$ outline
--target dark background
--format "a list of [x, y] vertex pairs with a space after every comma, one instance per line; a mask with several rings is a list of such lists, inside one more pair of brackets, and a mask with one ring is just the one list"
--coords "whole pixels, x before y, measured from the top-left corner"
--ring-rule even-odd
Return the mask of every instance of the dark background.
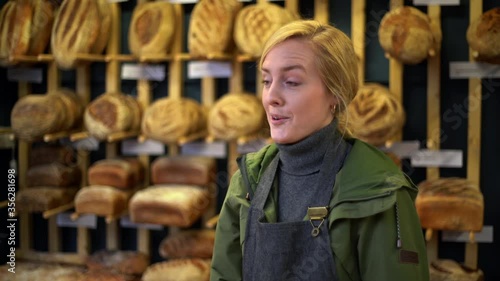
[[[469, 21], [469, 1], [462, 0], [460, 6], [445, 6], [441, 7], [443, 39], [441, 57], [441, 124], [443, 132], [442, 149], [463, 149], [464, 161], [464, 168], [441, 168], [441, 177], [466, 177], [467, 149], [467, 117], [461, 117], [459, 107], [467, 108], [468, 96], [468, 79], [449, 79], [449, 63], [453, 61], [467, 61], [469, 48], [465, 36]], [[482, 115], [482, 124], [476, 124], [482, 128], [481, 145], [481, 178], [480, 187], [484, 196], [485, 208], [484, 225], [500, 227], [499, 209], [496, 205], [496, 199], [500, 198], [500, 191], [495, 185], [496, 164], [500, 155], [497, 145], [499, 138], [494, 120], [499, 120], [498, 108], [500, 104], [498, 93], [500, 83], [499, 79], [487, 80], [493, 86], [488, 89], [483, 86]], [[425, 149], [426, 131], [426, 98], [427, 68], [426, 61], [414, 66], [404, 66], [404, 88], [403, 101], [407, 116], [403, 134], [403, 140], [417, 140], [421, 142], [421, 147]], [[388, 85], [389, 66], [378, 41], [377, 32], [380, 19], [389, 8], [388, 0], [367, 1], [366, 19], [367, 23], [366, 38], [366, 81]], [[479, 243], [479, 266], [485, 273], [486, 281], [500, 280], [500, 269], [497, 261], [499, 250], [499, 235], [494, 231], [494, 243]], [[17, 84], [7, 81], [7, 70], [0, 67], [0, 126], [10, 126], [10, 112], [17, 99]], [[330, 0], [330, 22], [350, 35], [351, 29], [350, 1], [342, 1]], [[439, 257], [455, 259], [460, 262], [464, 260], [465, 247], [463, 243], [439, 242]], [[47, 225], [40, 215], [35, 214], [33, 232], [35, 250], [47, 250], [46, 240]], [[92, 98], [102, 94], [105, 88], [105, 73], [103, 64], [96, 63], [92, 65]], [[127, 40], [128, 27], [135, 1], [120, 4], [122, 8], [122, 53], [128, 53]], [[98, 219], [98, 229], [91, 231], [92, 250], [105, 248], [104, 220]], [[69, 228], [63, 228], [63, 251], [76, 251], [76, 230]], [[184, 95], [200, 99], [200, 79], [186, 79], [184, 86]], [[244, 67], [245, 71], [245, 90], [255, 91], [255, 63], [246, 63]], [[122, 229], [121, 244], [123, 249], [135, 249], [135, 230]], [[168, 228], [161, 231], [151, 231], [153, 261], [158, 261], [157, 246], [160, 240], [168, 233]], [[407, 162], [404, 169], [417, 184], [425, 179], [425, 168], [411, 168]], [[6, 178], [12, 151], [0, 149], [0, 169]], [[168, 81], [153, 83], [154, 99], [168, 95]], [[300, 1], [300, 12], [304, 18], [314, 17], [313, 1]], [[0, 232], [0, 260], [3, 264], [6, 260], [6, 239], [7, 229], [1, 227]], [[62, 76], [62, 85], [74, 89], [75, 77], [74, 71], [63, 71]], [[123, 81], [121, 86], [124, 93], [136, 95], [136, 83], [132, 81]], [[219, 179], [219, 206], [227, 187], [226, 176]], [[217, 79], [218, 96], [227, 92], [227, 79]], [[100, 150], [91, 153], [91, 162], [104, 157], [104, 149], [101, 143]], [[44, 93], [47, 87], [44, 83], [32, 85], [32, 93]], [[192, 4], [185, 4], [185, 30], [187, 30]], [[483, 0], [484, 11], [495, 7], [495, 0]], [[219, 170], [224, 172], [227, 164], [225, 160], [218, 160]], [[6, 222], [6, 208], [0, 210], [0, 222]], [[0, 200], [6, 200], [7, 188], [1, 188], [5, 191], [0, 194]], [[36, 65], [43, 69], [46, 76], [45, 65]], [[0, 5], [4, 4], [7, 0], [0, 0]], [[408, 5], [412, 5], [412, 1], [404, 1]], [[425, 12], [425, 7], [417, 7]]]

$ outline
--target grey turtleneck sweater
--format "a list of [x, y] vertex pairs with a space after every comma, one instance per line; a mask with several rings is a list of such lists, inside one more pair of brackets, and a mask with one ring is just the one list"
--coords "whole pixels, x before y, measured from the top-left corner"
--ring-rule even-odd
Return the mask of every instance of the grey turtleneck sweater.
[[[278, 221], [282, 222], [301, 221], [307, 213], [307, 207], [320, 206], [318, 200], [328, 194], [327, 191], [333, 187], [318, 183], [319, 173], [328, 143], [334, 143], [334, 149], [338, 147], [337, 145], [339, 141], [346, 142], [342, 138], [341, 134], [337, 131], [337, 121], [333, 122], [302, 140], [293, 144], [278, 144], [280, 161], [278, 172]], [[342, 162], [345, 151], [337, 151], [336, 158], [343, 158], [341, 159], [331, 159]], [[350, 144], [347, 143], [346, 149], [350, 150]]]

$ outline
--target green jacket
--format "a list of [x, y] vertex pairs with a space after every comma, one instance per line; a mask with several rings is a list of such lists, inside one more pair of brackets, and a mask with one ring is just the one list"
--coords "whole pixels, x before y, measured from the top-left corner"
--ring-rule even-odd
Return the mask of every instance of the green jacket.
[[[424, 281], [429, 280], [428, 264], [423, 234], [414, 205], [414, 200], [418, 191], [415, 186], [388, 157], [377, 149], [358, 140], [354, 140], [352, 148], [336, 178], [333, 195], [329, 205], [331, 210], [328, 217], [331, 246], [338, 276], [340, 281], [411, 281], [415, 280]], [[240, 168], [232, 178], [221, 210], [216, 232], [216, 236], [211, 273], [211, 280], [242, 280], [242, 260], [248, 211], [250, 203], [246, 198], [248, 183], [254, 191], [262, 174], [278, 151], [276, 145], [269, 145], [257, 152], [246, 155], [239, 164]], [[275, 181], [264, 209], [268, 222], [276, 222], [277, 206], [277, 185]], [[401, 247], [397, 247], [399, 235]]]

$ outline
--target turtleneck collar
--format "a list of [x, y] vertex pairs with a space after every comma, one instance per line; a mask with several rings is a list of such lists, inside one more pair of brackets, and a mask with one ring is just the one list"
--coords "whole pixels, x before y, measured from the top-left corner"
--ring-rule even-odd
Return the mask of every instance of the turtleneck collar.
[[280, 161], [280, 170], [283, 172], [299, 176], [304, 175], [308, 175], [319, 171], [328, 145], [330, 143], [336, 144], [342, 137], [337, 129], [337, 121], [335, 118], [330, 124], [322, 128], [299, 142], [291, 144], [278, 144]]

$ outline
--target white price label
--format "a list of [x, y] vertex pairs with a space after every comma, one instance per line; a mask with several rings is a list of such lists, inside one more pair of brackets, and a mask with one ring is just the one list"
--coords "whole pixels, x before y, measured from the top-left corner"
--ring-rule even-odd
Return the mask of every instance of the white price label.
[[143, 142], [139, 142], [135, 139], [126, 139], [121, 142], [122, 150], [123, 154], [128, 155], [165, 155], [165, 144], [161, 142], [153, 140], [147, 140]]
[[161, 81], [165, 80], [166, 74], [165, 65], [147, 65], [127, 64], [123, 64], [121, 71], [121, 78], [127, 80], [137, 80], [141, 79], [155, 81]]
[[413, 0], [413, 5], [417, 6], [420, 5], [433, 5], [452, 6], [456, 6], [460, 5], [460, 0]]
[[225, 158], [227, 154], [226, 151], [226, 143], [222, 141], [217, 141], [210, 143], [203, 142], [192, 142], [185, 144], [181, 148], [181, 154], [184, 155], [205, 156], [217, 158]]
[[[469, 232], [446, 231], [442, 231], [442, 238], [441, 236], [442, 241], [447, 242], [468, 242], [469, 240]], [[493, 226], [483, 226], [481, 232], [474, 233], [474, 237], [476, 242], [483, 243], [493, 243], [494, 239], [493, 238]]]
[[256, 139], [258, 140], [254, 140], [242, 145], [238, 145], [238, 153], [243, 154], [254, 152], [255, 152], [267, 145], [266, 139]]
[[120, 220], [120, 225], [125, 228], [139, 228], [153, 230], [162, 230], [163, 228], [163, 226], [161, 225], [151, 224], [135, 223], [131, 221], [128, 215], [123, 217]]
[[430, 150], [424, 149], [416, 152], [411, 156], [411, 165], [414, 167], [432, 167], [455, 168], [459, 168], [463, 167], [463, 151], [459, 150]]
[[389, 146], [380, 147], [381, 150], [385, 152], [390, 152], [395, 154], [400, 158], [409, 158], [416, 152], [420, 149], [420, 142], [418, 141], [404, 141], [402, 142], [396, 142], [392, 144]]
[[97, 225], [97, 219], [96, 215], [90, 214], [86, 214], [80, 215], [77, 219], [73, 220], [71, 218], [71, 213], [68, 212], [58, 213], [56, 222], [58, 226], [63, 227], [84, 227], [94, 229], [96, 229]]
[[481, 78], [496, 78], [500, 77], [500, 65], [490, 64], [486, 63], [472, 62], [450, 62], [450, 78], [455, 79]]
[[194, 79], [206, 77], [223, 78], [229, 78], [232, 74], [231, 64], [228, 62], [223, 62], [201, 61], [193, 61], [188, 63], [188, 79]]
[[72, 143], [73, 148], [78, 149], [89, 151], [97, 151], [99, 148], [99, 141], [94, 137], [91, 137], [76, 141]]
[[42, 83], [43, 79], [43, 74], [42, 69], [38, 68], [16, 67], [12, 68], [8, 68], [7, 71], [7, 77], [8, 81], [20, 82], [41, 83]]

